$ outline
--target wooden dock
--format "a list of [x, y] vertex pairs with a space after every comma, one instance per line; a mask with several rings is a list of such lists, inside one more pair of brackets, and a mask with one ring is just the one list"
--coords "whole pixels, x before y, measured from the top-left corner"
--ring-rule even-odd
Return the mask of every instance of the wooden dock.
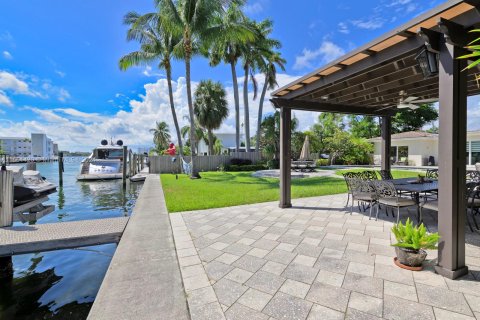
[[112, 218], [44, 224], [19, 226], [0, 228], [0, 256], [6, 256], [36, 252], [80, 247], [110, 243], [115, 243], [119, 241], [128, 222], [129, 217], [121, 217], [117, 218]]

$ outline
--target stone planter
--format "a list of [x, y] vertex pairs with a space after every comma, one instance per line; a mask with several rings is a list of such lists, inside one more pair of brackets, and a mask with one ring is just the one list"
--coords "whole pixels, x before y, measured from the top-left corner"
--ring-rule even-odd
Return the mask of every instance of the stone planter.
[[397, 255], [398, 262], [406, 266], [413, 267], [421, 267], [423, 262], [426, 258], [427, 254], [427, 252], [423, 250], [416, 250], [398, 247], [394, 247]]

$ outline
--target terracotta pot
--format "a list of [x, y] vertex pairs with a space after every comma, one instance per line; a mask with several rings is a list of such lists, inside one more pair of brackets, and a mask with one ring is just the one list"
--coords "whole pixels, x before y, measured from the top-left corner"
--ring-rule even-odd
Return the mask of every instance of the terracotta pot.
[[426, 251], [420, 249], [420, 250], [409, 249], [407, 248], [395, 247], [396, 252], [397, 256], [399, 262], [404, 265], [413, 267], [417, 267], [421, 266], [424, 260], [426, 259], [427, 253]]

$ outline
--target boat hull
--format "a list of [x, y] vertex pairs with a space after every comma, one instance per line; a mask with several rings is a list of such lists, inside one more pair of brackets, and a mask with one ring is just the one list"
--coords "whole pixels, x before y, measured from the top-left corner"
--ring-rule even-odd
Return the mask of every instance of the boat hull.
[[122, 179], [123, 177], [123, 173], [102, 173], [100, 174], [81, 174], [77, 176], [77, 180], [80, 181], [88, 181], [103, 180], [107, 180]]

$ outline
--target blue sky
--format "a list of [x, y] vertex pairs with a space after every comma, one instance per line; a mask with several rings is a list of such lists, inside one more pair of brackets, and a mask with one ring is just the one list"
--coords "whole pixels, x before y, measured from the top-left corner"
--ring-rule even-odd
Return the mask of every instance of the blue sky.
[[[30, 132], [45, 132], [60, 144], [61, 149], [86, 150], [96, 145], [101, 138], [113, 136], [124, 139], [131, 145], [149, 145], [152, 139], [148, 131], [157, 120], [171, 122], [166, 85], [162, 71], [152, 67], [133, 68], [124, 73], [118, 69], [118, 59], [124, 54], [137, 49], [137, 44], [125, 42], [126, 27], [122, 23], [122, 18], [128, 11], [149, 12], [154, 10], [153, 0], [71, 0], [27, 1], [0, 1], [0, 136], [28, 136]], [[249, 0], [245, 10], [250, 17], [258, 20], [268, 18], [274, 21], [274, 36], [283, 43], [282, 54], [288, 60], [286, 73], [279, 75], [279, 84], [285, 84], [390, 30], [442, 2], [437, 0], [425, 1], [401, 0], [333, 1], [317, 0], [299, 0], [293, 5], [289, 0]], [[192, 77], [195, 82], [208, 78], [221, 81], [231, 96], [231, 75], [228, 67], [222, 66], [211, 68], [205, 58], [196, 58], [193, 63]], [[185, 94], [184, 67], [183, 62], [175, 62], [173, 69], [175, 97], [180, 117], [187, 114]], [[297, 113], [303, 130], [311, 125], [314, 118], [310, 113]], [[255, 129], [258, 102], [251, 101], [251, 126]], [[234, 124], [232, 113], [220, 131], [231, 132]], [[269, 105], [266, 111], [273, 111]]]

